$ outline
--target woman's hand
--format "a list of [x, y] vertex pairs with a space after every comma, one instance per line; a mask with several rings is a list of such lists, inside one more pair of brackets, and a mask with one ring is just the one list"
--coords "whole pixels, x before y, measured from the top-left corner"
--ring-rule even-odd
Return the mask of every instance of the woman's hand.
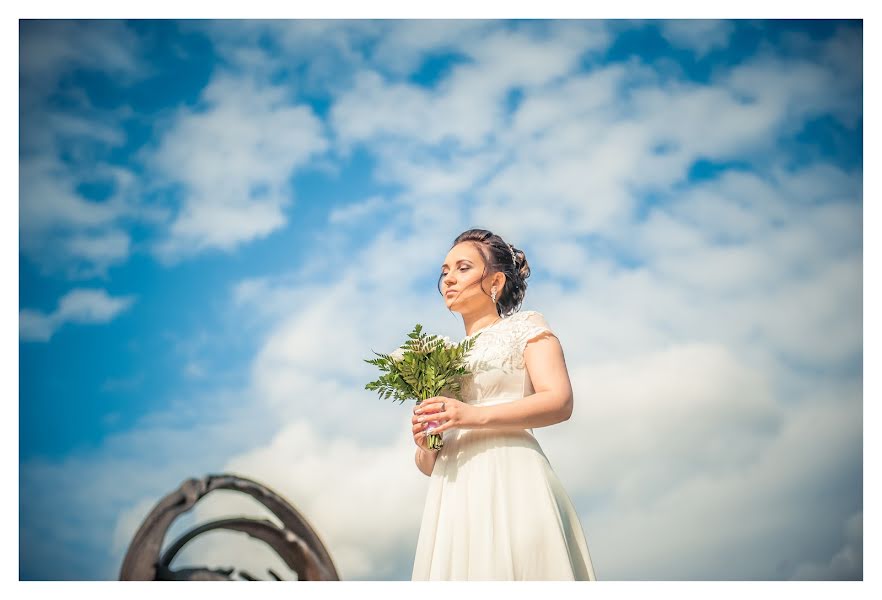
[[426, 432], [428, 424], [424, 422], [419, 422], [419, 415], [414, 412], [412, 415], [412, 428], [414, 441], [418, 447], [425, 451], [436, 453], [440, 449], [430, 449], [428, 446], [428, 436]]
[[[481, 408], [460, 401], [456, 399], [442, 396], [437, 396], [422, 401], [415, 409], [414, 414], [416, 420], [415, 425], [427, 425], [431, 422], [440, 423], [430, 431], [426, 430], [426, 433], [440, 433], [450, 428], [471, 429], [481, 427], [480, 414]], [[444, 403], [444, 411], [440, 409]]]

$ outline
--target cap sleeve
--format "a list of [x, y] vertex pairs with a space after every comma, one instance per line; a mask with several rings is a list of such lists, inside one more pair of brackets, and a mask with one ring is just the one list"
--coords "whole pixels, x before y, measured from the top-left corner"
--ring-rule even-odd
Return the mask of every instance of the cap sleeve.
[[551, 335], [557, 337], [550, 327], [543, 315], [537, 311], [526, 311], [522, 313], [523, 318], [519, 324], [518, 348], [521, 353], [524, 352], [528, 343], [545, 335]]

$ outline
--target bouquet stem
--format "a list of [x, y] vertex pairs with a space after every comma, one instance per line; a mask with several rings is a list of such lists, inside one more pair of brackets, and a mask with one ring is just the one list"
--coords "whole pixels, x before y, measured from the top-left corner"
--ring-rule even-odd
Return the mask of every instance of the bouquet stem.
[[[428, 447], [433, 450], [439, 450], [443, 445], [442, 435], [433, 433], [428, 435], [427, 442]], [[440, 424], [433, 421], [428, 424], [431, 428]]]
[[[431, 450], [438, 450], [443, 447], [442, 433], [437, 434], [433, 433], [427, 435], [427, 447]], [[441, 425], [438, 421], [429, 421], [426, 425], [427, 430]], [[421, 404], [421, 400], [417, 400], [417, 405]]]

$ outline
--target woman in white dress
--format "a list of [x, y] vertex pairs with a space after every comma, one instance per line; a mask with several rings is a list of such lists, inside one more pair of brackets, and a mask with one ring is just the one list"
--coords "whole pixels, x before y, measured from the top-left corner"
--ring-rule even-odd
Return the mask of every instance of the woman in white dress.
[[[533, 427], [546, 427], [569, 419], [573, 409], [573, 394], [560, 343], [539, 311], [516, 312], [523, 299], [530, 270], [524, 254], [487, 230], [473, 229], [458, 236], [443, 263], [439, 285], [449, 309], [461, 313], [468, 338], [478, 336], [466, 358], [472, 373], [462, 381], [462, 401], [442, 395], [428, 399], [415, 408], [412, 419], [417, 468], [430, 479], [414, 561], [412, 580], [596, 580], [583, 529], [574, 507], [533, 434]], [[428, 432], [442, 433], [443, 447], [433, 451], [427, 447]]]

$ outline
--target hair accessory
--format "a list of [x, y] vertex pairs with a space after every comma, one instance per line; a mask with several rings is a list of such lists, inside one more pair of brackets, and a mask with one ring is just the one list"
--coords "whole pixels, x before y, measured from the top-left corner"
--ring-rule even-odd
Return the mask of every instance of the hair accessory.
[[516, 258], [514, 250], [512, 244], [508, 244], [512, 255], [513, 263], [516, 267]]

